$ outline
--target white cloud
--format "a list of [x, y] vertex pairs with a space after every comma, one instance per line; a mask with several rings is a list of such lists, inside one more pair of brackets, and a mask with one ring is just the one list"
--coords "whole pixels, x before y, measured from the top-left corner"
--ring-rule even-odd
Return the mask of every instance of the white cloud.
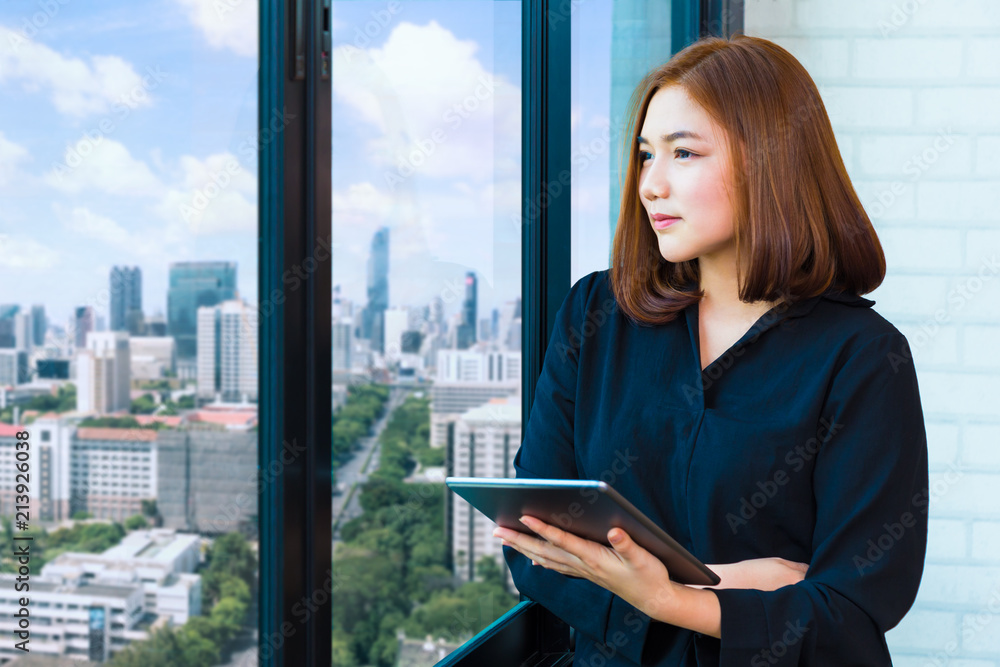
[[334, 216], [355, 214], [364, 217], [376, 217], [380, 219], [386, 219], [394, 204], [393, 198], [378, 192], [377, 188], [371, 182], [363, 182], [349, 185], [346, 191], [333, 191], [332, 196], [332, 205]]
[[254, 0], [178, 0], [179, 4], [187, 9], [189, 18], [196, 27], [201, 30], [208, 43], [215, 49], [229, 49], [241, 56], [256, 57], [258, 52], [258, 2]]
[[65, 231], [73, 235], [78, 235], [93, 239], [112, 247], [126, 252], [132, 257], [155, 257], [162, 253], [167, 245], [166, 232], [161, 228], [153, 228], [143, 233], [138, 233], [128, 230], [112, 218], [93, 212], [85, 206], [75, 206], [69, 210], [55, 202], [53, 208], [56, 218], [60, 220]]
[[19, 162], [23, 161], [29, 157], [28, 151], [23, 147], [6, 139], [3, 132], [0, 132], [0, 186], [4, 185], [13, 181], [17, 171], [17, 167]]
[[4, 234], [0, 233], [0, 267], [38, 272], [56, 267], [59, 263], [59, 253], [48, 245], [44, 245], [27, 236]]
[[257, 177], [241, 165], [234, 155], [227, 153], [211, 154], [204, 161], [192, 156], [183, 156], [180, 162], [182, 177], [180, 184], [171, 188], [157, 207], [159, 215], [180, 232], [188, 234], [204, 235], [228, 232], [253, 233], [257, 228]]
[[143, 161], [135, 159], [124, 145], [107, 137], [100, 137], [95, 141], [86, 136], [67, 147], [62, 164], [55, 167], [45, 175], [45, 181], [52, 187], [67, 193], [77, 193], [94, 190], [110, 194], [130, 196], [162, 196], [165, 187]]
[[0, 84], [7, 80], [20, 81], [24, 89], [30, 91], [49, 89], [53, 105], [61, 113], [77, 117], [106, 112], [116, 101], [133, 107], [150, 105], [149, 95], [138, 96], [136, 91], [146, 91], [155, 85], [155, 77], [140, 76], [129, 63], [116, 56], [90, 56], [89, 63], [77, 58], [68, 58], [46, 46], [35, 42], [8, 28], [0, 26]]
[[404, 21], [395, 26], [382, 48], [359, 49], [348, 44], [334, 49], [332, 81], [337, 99], [353, 108], [363, 121], [375, 127], [382, 135], [367, 147], [376, 164], [384, 167], [380, 188], [399, 178], [409, 182], [411, 170], [416, 178], [462, 178], [481, 183], [494, 179], [497, 168], [519, 169], [520, 141], [520, 90], [504, 78], [486, 69], [476, 56], [479, 46], [475, 41], [460, 39], [433, 20], [423, 27]]
[[130, 234], [116, 222], [109, 218], [92, 213], [86, 207], [74, 207], [68, 214], [58, 205], [53, 205], [58, 217], [62, 217], [65, 228], [69, 231], [89, 237], [117, 247], [128, 248], [132, 240]]
[[[210, 155], [203, 160], [189, 155], [182, 156], [175, 166], [158, 161], [157, 172], [168, 172], [166, 179], [154, 173], [144, 161], [134, 158], [123, 144], [105, 137], [100, 138], [96, 143], [86, 137], [68, 147], [63, 162], [45, 175], [45, 183], [67, 194], [98, 193], [135, 197], [153, 198], [152, 212], [168, 223], [160, 232], [160, 242], [182, 242], [193, 236], [232, 232], [253, 232], [257, 227], [257, 179], [255, 174], [242, 166], [234, 155], [228, 152]], [[115, 244], [124, 237], [110, 225], [110, 220], [81, 216], [77, 214], [70, 224], [76, 230]]]
[[520, 229], [513, 218], [519, 209], [520, 182], [508, 180], [475, 185], [459, 182], [449, 188], [421, 191], [418, 196], [410, 192], [389, 192], [369, 182], [361, 182], [333, 192], [333, 228], [335, 244], [346, 249], [364, 249], [337, 254], [338, 274], [365, 277], [365, 264], [373, 232], [383, 225], [390, 228], [390, 264], [395, 272], [413, 271], [422, 278], [413, 282], [421, 283], [426, 275], [413, 267], [433, 265], [439, 269], [444, 265], [451, 267], [452, 275], [461, 275], [461, 271], [474, 270], [486, 284], [493, 285], [495, 242], [503, 238], [515, 243], [520, 237]]

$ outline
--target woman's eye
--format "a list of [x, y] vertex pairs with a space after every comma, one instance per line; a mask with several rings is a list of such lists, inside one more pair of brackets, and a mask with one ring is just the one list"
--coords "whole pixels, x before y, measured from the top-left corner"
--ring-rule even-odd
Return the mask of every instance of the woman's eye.
[[675, 155], [681, 158], [690, 157], [694, 154], [685, 149], [675, 149]]
[[649, 159], [652, 159], [652, 154], [647, 151], [640, 151], [638, 156], [641, 163], [644, 162]]

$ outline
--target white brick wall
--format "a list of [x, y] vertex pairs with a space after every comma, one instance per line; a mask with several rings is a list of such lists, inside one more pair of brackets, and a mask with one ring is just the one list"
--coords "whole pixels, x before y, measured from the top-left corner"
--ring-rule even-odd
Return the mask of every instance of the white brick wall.
[[849, 174], [876, 227], [887, 256], [888, 276], [872, 295], [877, 309], [906, 335], [914, 352], [927, 427], [931, 475], [931, 503], [928, 550], [923, 581], [914, 609], [887, 637], [895, 665], [902, 667], [1000, 667], [1000, 0], [746, 0], [746, 33], [774, 40], [796, 55], [814, 78], [826, 103]]

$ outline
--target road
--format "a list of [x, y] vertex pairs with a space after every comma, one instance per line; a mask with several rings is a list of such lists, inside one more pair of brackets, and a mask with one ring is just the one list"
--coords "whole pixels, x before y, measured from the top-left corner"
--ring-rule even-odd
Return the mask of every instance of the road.
[[[378, 468], [379, 461], [378, 440], [394, 410], [402, 404], [413, 387], [392, 387], [383, 416], [374, 425], [374, 435], [361, 439], [361, 448], [337, 470], [337, 483], [344, 491], [332, 497], [332, 516], [334, 524], [333, 544], [334, 548], [339, 539], [339, 527], [361, 514], [360, 499], [360, 488], [367, 480], [369, 475]], [[337, 518], [350, 494], [350, 502], [338, 523]], [[351, 495], [349, 490], [356, 485], [355, 492]]]

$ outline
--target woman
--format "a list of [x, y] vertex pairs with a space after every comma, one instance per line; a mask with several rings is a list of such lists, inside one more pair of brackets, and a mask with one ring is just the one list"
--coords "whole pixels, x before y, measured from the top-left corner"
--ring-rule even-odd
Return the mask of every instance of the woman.
[[522, 521], [544, 539], [497, 528], [517, 588], [577, 629], [575, 666], [617, 665], [891, 665], [883, 634], [898, 623], [914, 602], [923, 568], [927, 526], [927, 449], [916, 377], [906, 339], [860, 296], [878, 287], [886, 271], [881, 245], [847, 175], [819, 93], [805, 69], [786, 51], [767, 40], [738, 36], [730, 40], [710, 38], [691, 45], [643, 79], [631, 101], [625, 178], [611, 270], [591, 273], [573, 285], [560, 309], [515, 467], [519, 477], [604, 479], [722, 577], [720, 585], [707, 589], [673, 583], [665, 566], [616, 527], [607, 534], [611, 547], [580, 538], [530, 516]]

